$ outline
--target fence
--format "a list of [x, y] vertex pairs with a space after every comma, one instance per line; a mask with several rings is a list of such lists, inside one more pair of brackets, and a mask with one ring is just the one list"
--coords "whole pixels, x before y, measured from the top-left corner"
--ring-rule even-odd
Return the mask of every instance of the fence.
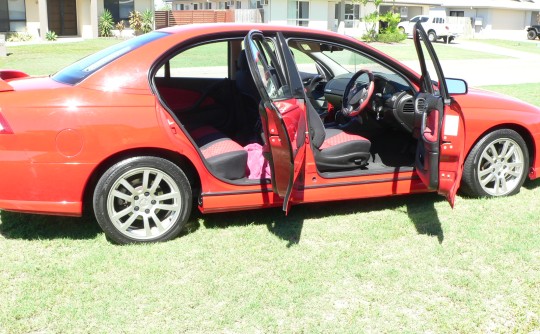
[[155, 23], [156, 29], [178, 25], [183, 25], [197, 23], [214, 23], [235, 22], [235, 10], [182, 10], [174, 11], [155, 11]]

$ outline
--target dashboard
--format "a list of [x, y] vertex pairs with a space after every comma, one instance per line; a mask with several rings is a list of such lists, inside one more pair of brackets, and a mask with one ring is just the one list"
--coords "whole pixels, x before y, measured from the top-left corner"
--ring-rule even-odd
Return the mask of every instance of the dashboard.
[[[409, 85], [405, 82], [403, 78], [395, 74], [373, 72], [374, 76], [374, 91], [369, 104], [361, 113], [368, 113], [380, 123], [388, 126], [400, 128], [412, 133], [414, 124], [414, 92]], [[346, 73], [348, 74], [339, 75], [328, 81], [324, 86], [324, 97], [326, 101], [337, 108], [341, 108], [344, 90], [354, 73]], [[356, 83], [362, 85], [367, 85], [367, 76], [360, 76]]]

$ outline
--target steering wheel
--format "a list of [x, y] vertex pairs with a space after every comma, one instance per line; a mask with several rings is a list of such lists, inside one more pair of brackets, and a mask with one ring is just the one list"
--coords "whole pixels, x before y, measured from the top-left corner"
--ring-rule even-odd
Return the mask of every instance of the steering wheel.
[[[360, 70], [354, 74], [348, 83], [344, 91], [342, 103], [342, 114], [349, 117], [355, 117], [366, 107], [374, 91], [374, 77], [371, 71], [367, 70]], [[367, 74], [368, 78], [368, 82], [365, 84], [361, 84], [356, 82], [359, 77], [364, 74]]]
[[313, 91], [317, 88], [318, 84], [325, 78], [321, 75], [317, 75], [313, 77], [312, 77], [307, 85], [306, 92], [308, 96], [308, 97], [313, 97]]

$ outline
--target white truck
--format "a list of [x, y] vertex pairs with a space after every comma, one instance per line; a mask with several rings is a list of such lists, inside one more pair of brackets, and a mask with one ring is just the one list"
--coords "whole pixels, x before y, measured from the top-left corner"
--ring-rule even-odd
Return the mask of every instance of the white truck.
[[415, 23], [419, 21], [421, 22], [424, 29], [427, 32], [430, 42], [434, 42], [441, 38], [445, 43], [449, 43], [456, 38], [459, 34], [445, 21], [447, 21], [445, 17], [435, 16], [419, 15], [412, 18], [408, 21], [403, 21], [398, 24], [398, 29], [399, 29], [408, 36], [412, 36], [412, 30]]

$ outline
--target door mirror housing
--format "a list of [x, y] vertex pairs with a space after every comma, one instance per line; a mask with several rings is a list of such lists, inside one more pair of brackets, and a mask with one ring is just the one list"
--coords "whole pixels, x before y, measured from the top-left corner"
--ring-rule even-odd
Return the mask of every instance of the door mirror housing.
[[448, 89], [448, 93], [451, 95], [462, 95], [467, 94], [468, 90], [468, 86], [466, 81], [462, 79], [448, 78], [446, 78], [446, 84]]

